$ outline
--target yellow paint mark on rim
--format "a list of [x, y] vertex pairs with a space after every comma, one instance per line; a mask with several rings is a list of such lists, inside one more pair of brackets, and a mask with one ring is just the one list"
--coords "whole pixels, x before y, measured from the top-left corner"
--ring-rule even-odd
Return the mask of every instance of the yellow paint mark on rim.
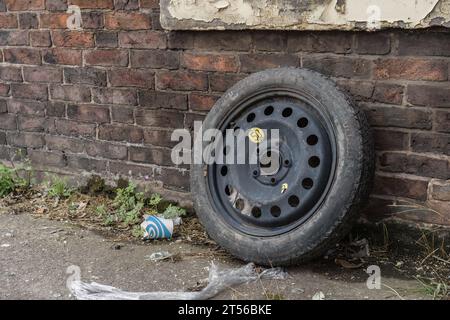
[[255, 127], [256, 128], [251, 128], [249, 131], [248, 136], [251, 142], [258, 144], [260, 144], [263, 140], [264, 142], [265, 136], [264, 132], [262, 129]]

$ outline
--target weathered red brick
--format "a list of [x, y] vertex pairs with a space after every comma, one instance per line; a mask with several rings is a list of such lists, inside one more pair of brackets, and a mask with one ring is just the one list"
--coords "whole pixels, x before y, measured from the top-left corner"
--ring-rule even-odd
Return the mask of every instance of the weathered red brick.
[[38, 30], [40, 31], [31, 31], [30, 34], [30, 40], [31, 46], [36, 47], [50, 47], [52, 43], [51, 40], [50, 32], [48, 31], [42, 31]]
[[408, 150], [409, 142], [409, 133], [400, 131], [375, 129], [374, 132], [374, 136], [375, 148], [378, 150]]
[[113, 12], [105, 15], [105, 25], [107, 29], [134, 30], [144, 30], [151, 29], [152, 24], [151, 23], [151, 19], [150, 15], [145, 13], [131, 12]]
[[333, 57], [329, 56], [325, 57], [321, 56], [305, 56], [302, 60], [302, 66], [316, 71], [329, 76], [356, 79], [367, 79], [371, 77], [372, 62], [369, 60], [355, 57]]
[[141, 106], [146, 108], [165, 109], [170, 109], [187, 110], [187, 95], [182, 94], [167, 92], [151, 91], [148, 90], [144, 91], [139, 91], [139, 102]]
[[40, 27], [44, 29], [67, 29], [67, 22], [71, 14], [64, 12], [59, 12], [57, 13], [44, 13], [40, 14]]
[[217, 73], [213, 73], [209, 75], [209, 80], [210, 86], [212, 91], [223, 92], [227, 91], [227, 90], [239, 81], [243, 79], [246, 75], [236, 74], [227, 74]]
[[190, 109], [195, 111], [206, 112], [211, 110], [211, 109], [219, 98], [218, 96], [201, 94], [193, 93], [192, 92], [189, 96], [189, 105]]
[[26, 48], [9, 48], [3, 50], [5, 63], [6, 62], [17, 64], [41, 65], [41, 58], [40, 51], [36, 49]]
[[90, 50], [85, 52], [85, 61], [87, 65], [110, 66], [120, 66], [124, 67], [128, 65], [128, 51], [124, 50], [114, 49], [99, 49], [95, 50]]
[[434, 180], [433, 179], [430, 183], [430, 195], [432, 199], [444, 201], [450, 201], [450, 181]]
[[431, 129], [432, 125], [432, 115], [431, 111], [407, 107], [381, 106], [372, 105], [365, 108], [370, 124], [374, 126], [389, 127], [413, 128], [420, 129]]
[[96, 125], [94, 124], [81, 123], [76, 121], [65, 120], [61, 119], [61, 120], [57, 119], [55, 123], [56, 123], [56, 132], [63, 135], [68, 136], [79, 137], [90, 138], [94, 138], [96, 134]]
[[137, 105], [137, 95], [135, 89], [127, 89], [105, 88], [92, 88], [93, 102], [100, 104], [111, 104], [132, 105]]
[[157, 87], [160, 89], [170, 89], [183, 91], [187, 91], [196, 90], [203, 91], [208, 89], [208, 82], [207, 75], [203, 73], [190, 72], [176, 71], [161, 71], [163, 72], [158, 72], [156, 77], [157, 81]]
[[356, 53], [361, 54], [380, 55], [384, 55], [390, 53], [391, 49], [391, 38], [389, 34], [379, 32], [375, 33], [360, 32], [355, 35], [355, 46], [353, 51]]
[[92, 48], [94, 45], [94, 35], [92, 32], [78, 31], [68, 31], [66, 30], [62, 31], [58, 30], [52, 32], [52, 36], [54, 45], [58, 47], [67, 47], [88, 48]]
[[118, 141], [134, 143], [142, 143], [143, 139], [143, 132], [142, 128], [136, 126], [122, 125], [101, 125], [99, 128], [99, 139], [103, 140], [114, 141]]
[[45, 142], [43, 136], [39, 134], [33, 133], [10, 133], [12, 134], [7, 134], [7, 140], [9, 145], [23, 147], [42, 148], [45, 144]]
[[385, 83], [376, 83], [373, 90], [372, 100], [376, 102], [401, 105], [403, 101], [404, 92], [406, 91], [404, 86], [395, 84]]
[[47, 118], [43, 117], [32, 116], [26, 115], [19, 115], [17, 121], [18, 121], [18, 125], [19, 131], [28, 132], [44, 132], [51, 129], [51, 122], [52, 121]]
[[113, 69], [109, 71], [109, 79], [112, 86], [119, 87], [135, 87], [154, 88], [154, 72], [144, 69]]
[[126, 160], [128, 155], [127, 147], [123, 145], [117, 145], [106, 142], [95, 141], [97, 142], [90, 142], [86, 143], [86, 151], [89, 156], [96, 157], [121, 160]]
[[169, 128], [183, 128], [184, 116], [182, 113], [163, 110], [138, 109], [136, 113], [136, 124], [140, 125], [152, 127]]
[[418, 152], [427, 152], [441, 154], [450, 155], [450, 134], [443, 134], [420, 132], [411, 133], [411, 147], [413, 151]]
[[17, 67], [7, 66], [0, 66], [0, 80], [6, 81], [17, 82], [22, 82], [22, 75], [21, 68]]
[[113, 0], [69, 0], [69, 4], [75, 5], [79, 6], [82, 9], [112, 9], [114, 8], [114, 4]]
[[194, 70], [207, 71], [230, 72], [237, 72], [239, 65], [236, 56], [232, 55], [218, 54], [209, 54], [187, 53], [182, 54], [182, 62], [183, 66], [189, 69]]
[[339, 33], [328, 31], [323, 32], [293, 32], [288, 35], [288, 51], [293, 52], [298, 52], [302, 51], [305, 52], [326, 53], [326, 52], [342, 54], [347, 53], [351, 53], [353, 38], [353, 33]]
[[391, 58], [389, 59], [379, 59], [375, 61], [374, 75], [375, 79], [394, 79], [417, 80], [440, 81], [444, 81], [448, 79], [448, 66], [447, 62], [443, 60], [429, 59], [405, 58]]
[[299, 64], [299, 60], [297, 56], [288, 54], [244, 54], [239, 56], [241, 67], [241, 72], [255, 72], [260, 71], [265, 69], [281, 67], [297, 67]]
[[3, 29], [13, 29], [18, 27], [18, 19], [16, 15], [14, 14], [12, 14], [0, 13], [0, 28]]
[[62, 69], [54, 67], [45, 67], [41, 66], [39, 67], [23, 67], [23, 73], [25, 81], [30, 82], [41, 82], [62, 83]]
[[36, 101], [23, 101], [15, 99], [11, 100], [8, 100], [8, 112], [10, 113], [30, 115], [43, 116], [45, 115], [46, 105], [45, 103]]
[[0, 116], [0, 129], [7, 130], [17, 130], [17, 122], [16, 115], [12, 114], [5, 113], [1, 113]]
[[130, 160], [134, 162], [147, 163], [160, 165], [167, 166], [173, 166], [173, 163], [171, 159], [171, 149], [160, 148], [138, 147], [129, 147]]
[[251, 36], [249, 32], [235, 31], [228, 30], [226, 31], [219, 31], [203, 32], [195, 33], [194, 40], [194, 47], [198, 49], [212, 51], [249, 51], [251, 47]]
[[91, 90], [87, 87], [71, 85], [52, 85], [50, 88], [50, 95], [53, 100], [61, 100], [75, 102], [91, 102]]
[[45, 138], [46, 144], [48, 149], [51, 150], [56, 150], [73, 153], [82, 153], [84, 150], [84, 144], [83, 140], [74, 138], [70, 138], [61, 136], [56, 136], [47, 135]]
[[132, 67], [146, 68], [159, 69], [161, 68], [166, 69], [179, 69], [179, 52], [175, 51], [163, 50], [132, 50], [130, 58]]
[[11, 85], [11, 92], [13, 97], [16, 98], [33, 99], [31, 100], [43, 101], [48, 100], [48, 89], [47, 85], [41, 84], [29, 84], [15, 83]]
[[149, 31], [136, 31], [120, 32], [118, 37], [120, 46], [126, 48], [156, 49], [164, 49], [167, 47], [166, 42], [166, 36], [164, 32], [156, 31]]
[[111, 105], [111, 113], [113, 122], [128, 124], [134, 124], [134, 112], [135, 108], [133, 107], [121, 106], [117, 106], [113, 105], [112, 107]]
[[45, 8], [45, 1], [43, 0], [4, 0], [9, 11], [23, 11], [40, 10], [44, 10]]
[[437, 131], [446, 133], [450, 133], [450, 111], [444, 110], [438, 110], [435, 112], [434, 121], [434, 129]]
[[75, 65], [82, 65], [82, 51], [78, 50], [63, 48], [54, 48], [50, 49], [44, 51], [44, 62], [50, 64]]
[[422, 106], [439, 107], [450, 107], [450, 91], [448, 85], [443, 86], [423, 85], [409, 85], [407, 89], [408, 102], [414, 105]]
[[20, 31], [15, 30], [13, 31], [8, 31], [0, 30], [0, 46], [28, 46], [29, 44], [29, 32], [20, 30]]
[[39, 24], [38, 15], [35, 13], [30, 12], [26, 12], [24, 13], [20, 13], [19, 16], [19, 28], [22, 29], [37, 29], [39, 28]]
[[141, 8], [152, 9], [159, 9], [159, 0], [140, 0], [140, 6]]
[[402, 197], [420, 200], [426, 200], [427, 198], [428, 179], [424, 178], [417, 177], [411, 176], [389, 176], [377, 174], [375, 178], [374, 189], [374, 194]]
[[93, 105], [68, 105], [67, 112], [69, 119], [72, 119], [85, 122], [98, 123], [110, 123], [110, 113], [108, 107]]
[[170, 148], [178, 144], [178, 141], [171, 141], [171, 135], [173, 131], [171, 130], [161, 130], [148, 128], [144, 128], [144, 144], [149, 144], [149, 145], [165, 147], [170, 147]]
[[90, 172], [101, 173], [105, 172], [107, 169], [107, 161], [90, 158], [77, 155], [66, 155], [67, 159], [68, 167], [71, 168], [83, 170]]

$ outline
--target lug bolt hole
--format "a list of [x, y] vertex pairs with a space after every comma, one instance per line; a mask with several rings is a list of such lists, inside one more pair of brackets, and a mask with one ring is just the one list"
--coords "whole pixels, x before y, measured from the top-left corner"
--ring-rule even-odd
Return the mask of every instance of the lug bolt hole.
[[309, 178], [305, 178], [302, 182], [302, 186], [306, 189], [308, 190], [312, 188], [314, 184], [313, 180]]
[[228, 172], [228, 170], [227, 166], [223, 166], [221, 169], [221, 174], [222, 176], [226, 176]]
[[320, 164], [320, 158], [316, 156], [314, 156], [310, 158], [308, 162], [309, 166], [313, 168], [317, 168]]
[[274, 206], [272, 207], [271, 207], [270, 211], [271, 215], [275, 217], [279, 217], [281, 214], [281, 210], [278, 206]]
[[249, 123], [254, 121], [256, 117], [255, 113], [250, 113], [247, 117], [247, 122], [249, 122]]
[[291, 207], [297, 207], [299, 205], [300, 201], [298, 197], [294, 195], [288, 198], [288, 202]]
[[274, 108], [272, 106], [268, 106], [264, 111], [264, 114], [267, 116], [271, 115], [274, 111]]
[[291, 116], [293, 112], [292, 108], [285, 108], [282, 113], [283, 117], [287, 117]]
[[284, 164], [285, 166], [289, 166], [290, 164], [290, 162], [287, 158], [285, 161], [284, 159]]
[[307, 142], [308, 144], [312, 146], [317, 144], [319, 140], [317, 136], [315, 135], [310, 135], [309, 137], [308, 135]]
[[309, 123], [308, 119], [303, 117], [304, 118], [300, 118], [297, 123], [298, 127], [303, 128], [307, 127], [308, 123]]
[[257, 177], [259, 175], [259, 171], [255, 170], [253, 172], [253, 176]]
[[262, 214], [261, 209], [257, 207], [253, 207], [252, 212], [251, 212], [253, 217], [258, 218], [260, 218]]

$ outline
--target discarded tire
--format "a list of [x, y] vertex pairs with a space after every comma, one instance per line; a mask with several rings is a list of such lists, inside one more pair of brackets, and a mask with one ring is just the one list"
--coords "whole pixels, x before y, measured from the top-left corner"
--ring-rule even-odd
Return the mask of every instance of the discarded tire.
[[[303, 262], [320, 255], [347, 232], [353, 218], [357, 216], [370, 191], [374, 166], [373, 147], [368, 125], [363, 113], [352, 105], [351, 100], [337, 88], [334, 82], [313, 71], [293, 68], [279, 68], [256, 73], [239, 82], [225, 93], [209, 113], [203, 124], [203, 132], [212, 128], [219, 129], [225, 137], [226, 130], [244, 130], [248, 145], [257, 144], [258, 160], [268, 155], [278, 163], [266, 173], [267, 163], [259, 160], [255, 163], [235, 164], [205, 164], [195, 163], [191, 165], [191, 189], [197, 214], [208, 233], [218, 244], [240, 259], [264, 265], [287, 265]], [[259, 141], [252, 136], [258, 130], [278, 129], [279, 134], [276, 140], [272, 140], [272, 135], [256, 134], [267, 141], [269, 146], [277, 145], [277, 155], [273, 155], [271, 149], [259, 150]], [[224, 146], [224, 154], [230, 151]]]

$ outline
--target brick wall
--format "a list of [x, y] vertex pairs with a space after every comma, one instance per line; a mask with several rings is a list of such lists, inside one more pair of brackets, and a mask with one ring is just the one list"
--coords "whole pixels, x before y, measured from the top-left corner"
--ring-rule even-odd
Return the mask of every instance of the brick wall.
[[[392, 199], [403, 198], [425, 202], [448, 217], [440, 217], [427, 211], [407, 214], [405, 218], [426, 222], [450, 224], [450, 89], [449, 83], [450, 33], [440, 30], [416, 31], [385, 31], [377, 33], [337, 32], [272, 32], [268, 31], [186, 32], [166, 32], [159, 27], [158, 0], [0, 0], [0, 158], [8, 159], [19, 150], [31, 160], [37, 168], [72, 174], [96, 173], [108, 177], [129, 176], [142, 181], [146, 180], [166, 190], [188, 192], [189, 177], [186, 168], [173, 168], [170, 159], [170, 136], [172, 128], [191, 127], [194, 120], [200, 120], [224, 91], [247, 74], [272, 67], [289, 66], [310, 68], [330, 76], [355, 97], [359, 106], [366, 111], [374, 130], [377, 150], [377, 173], [373, 199], [377, 199], [374, 213], [385, 213], [380, 204], [391, 203]], [[67, 30], [67, 8], [71, 3], [82, 8], [82, 31]]]

